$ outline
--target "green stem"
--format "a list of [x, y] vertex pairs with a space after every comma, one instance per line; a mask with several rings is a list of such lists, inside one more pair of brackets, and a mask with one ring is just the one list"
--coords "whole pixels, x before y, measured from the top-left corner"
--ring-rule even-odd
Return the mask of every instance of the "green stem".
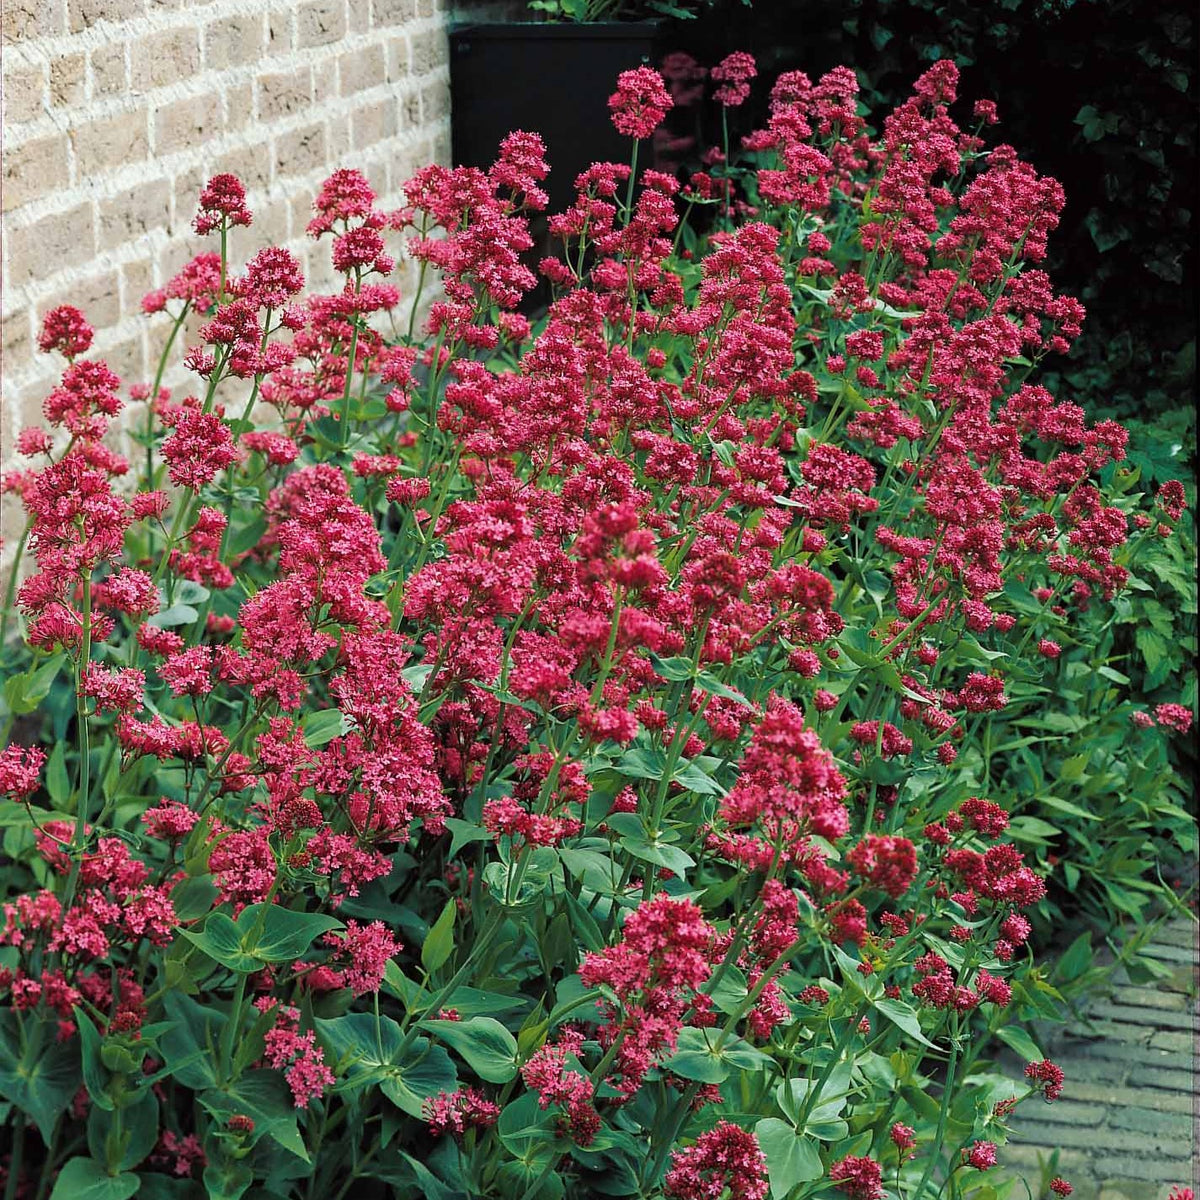
[[160, 388], [168, 357], [189, 309], [189, 304], [185, 304], [183, 309], [175, 321], [159, 359], [157, 370], [150, 393], [147, 399], [146, 436], [146, 489], [152, 491], [154, 484], [154, 407]]
[[24, 1113], [18, 1110], [13, 1123], [13, 1137], [11, 1154], [8, 1166], [7, 1180], [4, 1195], [4, 1200], [15, 1200], [19, 1180], [22, 1173], [22, 1162], [24, 1147], [26, 1120]]
[[949, 1111], [953, 1096], [953, 1088], [959, 1050], [955, 1029], [951, 1032], [950, 1043], [950, 1051], [937, 1128], [934, 1142], [928, 1149], [928, 1161], [923, 1175], [910, 1200], [922, 1200], [940, 1157], [940, 1153], [944, 1140]]
[[[352, 333], [346, 367], [345, 382], [341, 405], [341, 435], [340, 442], [342, 450], [346, 449], [349, 440], [350, 408], [351, 396], [356, 364], [360, 317], [356, 310], [352, 325]], [[361, 288], [361, 275], [356, 271], [355, 276], [354, 295], [359, 295]]]
[[445, 1001], [468, 975], [470, 969], [498, 933], [503, 921], [503, 912], [498, 906], [489, 916], [488, 920], [475, 942], [467, 959], [447, 983], [437, 992], [415, 1020], [411, 1011], [406, 1015], [401, 1027], [412, 1026], [403, 1038], [395, 1056], [397, 1062], [419, 1034], [419, 1022], [438, 1012], [443, 1006]]
[[61, 912], [67, 913], [72, 904], [81, 868], [82, 849], [85, 837], [90, 787], [90, 738], [86, 697], [83, 692], [83, 679], [90, 661], [92, 620], [91, 603], [91, 579], [90, 572], [83, 579], [83, 627], [80, 651], [75, 674], [76, 692], [76, 708], [80, 755], [80, 771], [77, 801], [76, 821], [71, 844], [71, 867], [64, 890]]

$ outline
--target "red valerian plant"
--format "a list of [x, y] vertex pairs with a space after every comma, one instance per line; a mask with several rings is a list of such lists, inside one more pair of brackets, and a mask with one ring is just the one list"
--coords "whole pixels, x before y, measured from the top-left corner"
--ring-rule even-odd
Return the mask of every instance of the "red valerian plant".
[[[305, 1196], [797, 1198], [817, 1194], [932, 1200], [993, 1166], [1016, 1103], [1070, 1092], [1022, 1024], [1056, 1010], [1029, 937], [1048, 910], [1045, 841], [1004, 787], [1005, 738], [1055, 709], [1068, 655], [1130, 584], [1137, 551], [1183, 515], [1181, 489], [1146, 498], [1122, 472], [1126, 434], [1027, 380], [1039, 360], [1068, 346], [1084, 314], [1038, 268], [1063, 199], [1058, 184], [954, 123], [956, 68], [939, 62], [875, 134], [859, 110], [851, 71], [776, 81], [768, 127], [746, 139], [751, 164], [689, 185], [635, 163], [673, 101], [661, 76], [646, 68], [622, 75], [611, 102], [616, 127], [634, 139], [633, 166], [599, 162], [579, 177], [576, 204], [549, 219], [562, 251], [539, 264], [555, 298], [535, 325], [519, 309], [537, 277], [525, 261], [548, 167], [537, 135], [513, 133], [491, 169], [428, 167], [407, 184], [405, 209], [384, 212], [362, 174], [341, 169], [319, 191], [309, 232], [327, 243], [341, 290], [307, 295], [297, 259], [281, 246], [234, 258], [253, 213], [239, 180], [219, 175], [202, 192], [196, 232], [221, 239], [144, 302], [173, 323], [155, 380], [129, 387], [136, 465], [103, 440], [127, 403], [77, 310], [49, 313], [39, 345], [68, 362], [44, 409], [48, 427], [20, 435], [31, 466], [4, 481], [25, 506], [31, 567], [3, 612], [22, 669], [9, 680], [0, 768], [7, 892], [0, 952], [0, 1093], [7, 1104], [6, 1196]], [[1190, 711], [1169, 701], [1129, 719], [1145, 740], [1188, 729]], [[430, 306], [392, 283], [400, 244], [441, 287]], [[679, 202], [720, 194], [724, 226], [703, 238], [681, 225]], [[724, 106], [740, 105], [756, 71], [743, 53], [714, 69]], [[1030, 1061], [1023, 1081], [981, 1069], [994, 1034]], [[162, 385], [190, 315], [204, 318], [181, 357], [192, 383]]]

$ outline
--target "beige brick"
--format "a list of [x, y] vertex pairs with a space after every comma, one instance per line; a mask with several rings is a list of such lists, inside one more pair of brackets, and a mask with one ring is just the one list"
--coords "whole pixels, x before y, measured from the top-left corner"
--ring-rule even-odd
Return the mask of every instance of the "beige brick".
[[318, 66], [313, 75], [313, 103], [318, 106], [337, 97], [337, 74], [331, 61], [326, 69]]
[[385, 195], [388, 190], [386, 167], [382, 162], [364, 164], [363, 170], [377, 195]]
[[[176, 232], [185, 234], [196, 214], [199, 194], [212, 171], [206, 171], [198, 165], [173, 173], [172, 179], [174, 199], [173, 204], [173, 226]], [[171, 242], [159, 257], [159, 283], [163, 282], [191, 257], [190, 246]]]
[[418, 0], [418, 15], [423, 18], [428, 18], [432, 16], [435, 9], [434, 0]]
[[26, 365], [32, 359], [34, 351], [33, 331], [30, 312], [26, 306], [22, 306], [2, 320], [0, 334], [2, 349], [2, 362], [5, 373], [10, 374]]
[[330, 118], [327, 129], [327, 141], [332, 167], [349, 166], [345, 159], [351, 143], [350, 122], [350, 117], [347, 112]]
[[9, 44], [31, 38], [57, 35], [66, 31], [66, 22], [63, 0], [6, 0], [3, 6], [2, 28], [3, 42]]
[[328, 44], [344, 39], [346, 32], [346, 9], [345, 0], [310, 0], [299, 7], [297, 18], [298, 43], [301, 48]]
[[268, 17], [267, 40], [267, 48], [270, 53], [289, 53], [293, 50], [295, 42], [295, 35], [293, 14], [290, 8], [270, 13]]
[[86, 69], [86, 58], [83, 52], [57, 55], [52, 58], [49, 69], [49, 95], [50, 103], [58, 108], [83, 103], [85, 96]]
[[147, 90], [189, 78], [198, 72], [200, 60], [199, 38], [196, 29], [185, 28], [170, 30], [146, 36], [132, 45], [132, 85], [134, 90]]
[[237, 130], [245, 127], [253, 118], [253, 88], [250, 82], [228, 87], [225, 91], [225, 124], [227, 130]]
[[[252, 212], [256, 207], [258, 194], [269, 186], [271, 179], [271, 155], [268, 142], [264, 140], [253, 145], [239, 148], [222, 155], [210, 168], [208, 175], [227, 171], [237, 175], [249, 192], [249, 202]], [[192, 196], [192, 205], [188, 212], [189, 221], [194, 212], [198, 192]]]
[[428, 126], [434, 122], [448, 117], [450, 112], [450, 96], [448, 83], [443, 81], [429, 85], [421, 91], [421, 121]]
[[45, 68], [39, 63], [28, 65], [16, 61], [5, 64], [3, 80], [3, 117], [6, 127], [30, 120], [42, 114], [46, 106], [46, 91]]
[[72, 279], [69, 286], [44, 298], [37, 305], [37, 320], [39, 327], [47, 311], [58, 306], [69, 304], [79, 308], [94, 328], [101, 331], [116, 324], [121, 317], [117, 274], [111, 270], [78, 279]]
[[130, 313], [137, 312], [140, 308], [142, 298], [154, 287], [154, 264], [152, 259], [146, 259], [123, 264], [120, 269], [120, 283], [123, 311]]
[[312, 72], [307, 66], [294, 71], [263, 75], [257, 82], [258, 99], [257, 112], [260, 120], [273, 120], [309, 107], [312, 97]]
[[71, 132], [79, 171], [86, 176], [144, 160], [147, 156], [149, 147], [147, 111], [143, 108], [97, 119]]
[[9, 257], [10, 285], [19, 287], [30, 281], [45, 278], [68, 264], [88, 261], [95, 253], [95, 235], [91, 203], [84, 203], [64, 212], [48, 215], [25, 226], [7, 231]]
[[325, 131], [323, 125], [315, 124], [280, 135], [275, 139], [275, 161], [277, 176], [284, 177], [306, 174], [326, 162], [327, 158]]
[[312, 205], [314, 197], [310, 190], [298, 189], [289, 189], [289, 210], [290, 228], [296, 230], [298, 236], [304, 233], [308, 222], [312, 219], [313, 215]]
[[264, 18], [259, 14], [244, 14], [216, 20], [209, 24], [204, 30], [204, 62], [208, 69], [222, 69], [256, 61], [263, 51], [265, 33]]
[[411, 69], [414, 74], [424, 75], [448, 64], [448, 42], [443, 30], [431, 30], [411, 36]]
[[376, 26], [402, 24], [412, 21], [416, 15], [416, 0], [372, 0], [372, 23]]
[[421, 101], [420, 94], [415, 92], [399, 97], [399, 103], [398, 107], [401, 129], [407, 131], [418, 127], [421, 122]]
[[201, 147], [207, 139], [215, 137], [221, 133], [224, 123], [221, 96], [216, 92], [209, 92], [171, 102], [156, 109], [154, 116], [154, 146], [156, 155], [170, 154], [179, 151]]
[[68, 141], [65, 135], [57, 132], [49, 136], [30, 140], [16, 146], [6, 146], [3, 158], [3, 211], [8, 212], [30, 201], [65, 187], [69, 181]]
[[394, 136], [397, 131], [397, 121], [396, 104], [392, 98], [388, 97], [373, 103], [356, 107], [351, 117], [351, 146], [357, 152]]
[[102, 21], [117, 23], [126, 21], [143, 13], [146, 7], [144, 0], [67, 0], [69, 23], [72, 32], [78, 32], [86, 28], [90, 28]]
[[408, 76], [410, 72], [411, 62], [409, 43], [407, 37], [395, 37], [390, 39], [387, 49], [388, 71], [388, 81], [397, 81]]
[[254, 210], [255, 245], [279, 244], [287, 241], [289, 236], [290, 206], [287, 196], [281, 196], [271, 200], [258, 203]]
[[165, 178], [142, 183], [99, 204], [98, 236], [100, 249], [104, 250], [119, 246], [143, 236], [152, 229], [166, 228], [170, 220], [170, 183]]
[[348, 27], [350, 32], [355, 33], [366, 32], [370, 27], [370, 18], [371, 0], [348, 0]]
[[386, 81], [387, 75], [385, 51], [381, 45], [374, 44], [340, 55], [338, 61], [339, 82], [341, 94], [345, 96], [380, 85]]
[[146, 361], [144, 339], [140, 330], [139, 332], [126, 337], [115, 343], [104, 348], [103, 356], [113, 370], [126, 382], [147, 382], [145, 365]]
[[93, 49], [90, 54], [93, 92], [97, 96], [121, 94], [125, 92], [128, 86], [128, 74], [126, 62], [126, 45], [121, 42], [104, 44]]

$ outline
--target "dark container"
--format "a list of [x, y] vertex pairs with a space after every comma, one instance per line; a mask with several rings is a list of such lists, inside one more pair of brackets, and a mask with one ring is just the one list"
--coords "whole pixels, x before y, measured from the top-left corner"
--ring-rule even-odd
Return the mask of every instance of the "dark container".
[[628, 162], [633, 144], [612, 128], [607, 105], [621, 71], [655, 63], [663, 21], [636, 22], [475, 24], [451, 30], [452, 155], [456, 164], [486, 168], [494, 161], [501, 139], [514, 129], [539, 133], [545, 141], [551, 173], [546, 183], [551, 211], [560, 211], [573, 203], [575, 178], [594, 161]]

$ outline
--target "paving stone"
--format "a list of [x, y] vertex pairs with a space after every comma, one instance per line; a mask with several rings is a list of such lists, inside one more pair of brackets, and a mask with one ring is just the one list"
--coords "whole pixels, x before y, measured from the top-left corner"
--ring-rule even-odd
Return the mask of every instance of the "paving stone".
[[1017, 1143], [1010, 1141], [998, 1151], [999, 1166], [1024, 1169], [1023, 1174], [1030, 1168], [1037, 1172], [1043, 1164], [1047, 1164], [1055, 1149], [1059, 1149], [1058, 1172], [1069, 1179], [1071, 1171], [1079, 1173], [1088, 1170], [1089, 1159], [1087, 1154], [1076, 1148], [1060, 1148]]
[[[1048, 1105], [1025, 1104], [1016, 1117], [1010, 1143], [1002, 1148], [994, 1185], [1008, 1178], [1017, 1181], [1009, 1200], [1024, 1199], [1026, 1185], [1035, 1200], [1053, 1153], [1058, 1152], [1058, 1172], [1074, 1186], [1073, 1200], [1168, 1200], [1172, 1186], [1191, 1184], [1200, 1132], [1196, 1056], [1200, 1048], [1196, 927], [1194, 922], [1176, 921], [1159, 931], [1144, 960], [1163, 969], [1163, 975], [1147, 981], [1144, 969], [1133, 983], [1125, 969], [1114, 971], [1111, 988], [1097, 996], [1067, 1024], [1039, 1023], [1032, 1030], [1039, 1045], [1066, 1073], [1063, 1099]], [[1019, 1073], [1024, 1064], [1008, 1052], [998, 1055], [998, 1065]]]
[[1151, 1048], [1148, 1043], [1150, 1035], [1148, 1030], [1146, 1042], [1138, 1043], [1102, 1038], [1085, 1041], [1081, 1040], [1064, 1049], [1064, 1053], [1084, 1059], [1103, 1059], [1144, 1066], [1176, 1066], [1175, 1057], [1169, 1051]]
[[1192, 946], [1179, 946], [1162, 943], [1152, 943], [1142, 948], [1139, 953], [1145, 957], [1158, 959], [1163, 961], [1191, 965], [1195, 959], [1195, 952]]
[[1150, 1043], [1151, 1048], [1167, 1050], [1182, 1054], [1194, 1053], [1197, 1048], [1197, 1034], [1190, 1032], [1166, 1031], [1159, 1031], [1152, 1035]]
[[[988, 1182], [1003, 1196], [1002, 1186], [1008, 1179], [1021, 1181], [1027, 1179], [1029, 1191], [1035, 1198], [1039, 1198], [1038, 1185], [1042, 1174], [1035, 1164], [1020, 1171], [996, 1169], [989, 1173]], [[1087, 1170], [1086, 1166], [1072, 1170], [1062, 1165], [1060, 1160], [1059, 1173], [1068, 1178], [1074, 1188], [1070, 1200], [1101, 1200], [1100, 1182], [1078, 1174], [1078, 1170]], [[1025, 1200], [1027, 1193], [1021, 1182], [1017, 1182], [1016, 1186], [1008, 1193], [1010, 1200]], [[1122, 1196], [1119, 1200], [1130, 1200]]]
[[1144, 1181], [1119, 1179], [1103, 1181], [1096, 1200], [1167, 1200], [1173, 1184], [1164, 1183], [1157, 1187]]
[[1087, 1082], [1075, 1078], [1073, 1074], [1069, 1074], [1064, 1089], [1064, 1096], [1080, 1101], [1099, 1102], [1111, 1105], [1114, 1109], [1127, 1106], [1163, 1112], [1180, 1113], [1191, 1113], [1193, 1109], [1193, 1096], [1189, 1093], [1174, 1093], [1153, 1089], [1131, 1087], [1113, 1088], [1101, 1083]]
[[1169, 976], [1161, 981], [1160, 985], [1163, 989], [1181, 993], [1190, 998], [1196, 998], [1199, 984], [1196, 967], [1190, 964], [1176, 966], [1172, 971]]
[[[1127, 1025], [1140, 1026], [1150, 1025], [1159, 1028], [1192, 1029], [1195, 1022], [1194, 1015], [1188, 1011], [1157, 1010], [1120, 1004], [1099, 1003], [1090, 1007], [1089, 1016], [1123, 1026]], [[1124, 1036], [1124, 1032], [1117, 1032], [1114, 1036]]]
[[1013, 1123], [1015, 1127], [1039, 1128], [1045, 1125], [1058, 1125], [1063, 1124], [1097, 1126], [1103, 1124], [1107, 1110], [1107, 1105], [1082, 1103], [1065, 1099], [1052, 1102], [1027, 1101], [1018, 1111], [1018, 1115]]
[[1131, 1064], [1110, 1058], [1070, 1054], [1057, 1056], [1055, 1060], [1069, 1075], [1070, 1079], [1085, 1083], [1102, 1085], [1110, 1094], [1112, 1089], [1124, 1085]]
[[1120, 1021], [1103, 1019], [1098, 1016], [1090, 1020], [1077, 1031], [1068, 1034], [1066, 1040], [1080, 1039], [1090, 1041], [1119, 1042], [1125, 1044], [1146, 1044], [1155, 1028], [1155, 1024], [1134, 1024]]
[[1180, 1178], [1191, 1174], [1191, 1165], [1185, 1160], [1157, 1157], [1140, 1157], [1126, 1154], [1098, 1156], [1095, 1160], [1095, 1170], [1103, 1178], [1123, 1178], [1148, 1183], [1166, 1183], [1179, 1182]]
[[1163, 1134], [1190, 1140], [1192, 1136], [1193, 1124], [1191, 1117], [1182, 1113], [1168, 1113], [1147, 1109], [1114, 1105], [1108, 1111], [1108, 1120], [1110, 1125], [1115, 1128], [1140, 1131], [1151, 1134]]
[[1194, 921], [1181, 921], [1171, 923], [1163, 927], [1154, 938], [1155, 943], [1182, 946], [1195, 951], [1200, 933], [1200, 927]]
[[1189, 1007], [1186, 998], [1175, 993], [1169, 993], [1150, 987], [1126, 985], [1114, 989], [1114, 999], [1118, 1004], [1156, 1009], [1185, 1010]]
[[[1044, 1127], [1027, 1130], [1023, 1127], [1013, 1131], [1013, 1140], [1017, 1145], [1046, 1146], [1058, 1146], [1086, 1151], [1099, 1150], [1109, 1153], [1127, 1152], [1126, 1159], [1131, 1164], [1141, 1155], [1148, 1154], [1165, 1159], [1185, 1161], [1190, 1158], [1192, 1150], [1191, 1139], [1187, 1136], [1160, 1131], [1119, 1130], [1105, 1127], [1102, 1132], [1092, 1126], [1055, 1125], [1050, 1131]], [[1154, 1179], [1170, 1176], [1149, 1176]], [[1109, 1169], [1108, 1174], [1117, 1173]], [[1178, 1174], [1179, 1167], [1173, 1168]]]
[[1198, 1088], [1196, 1077], [1190, 1069], [1172, 1069], [1155, 1067], [1136, 1073], [1136, 1079], [1131, 1081], [1143, 1086], [1175, 1090], [1190, 1094], [1197, 1092]]

